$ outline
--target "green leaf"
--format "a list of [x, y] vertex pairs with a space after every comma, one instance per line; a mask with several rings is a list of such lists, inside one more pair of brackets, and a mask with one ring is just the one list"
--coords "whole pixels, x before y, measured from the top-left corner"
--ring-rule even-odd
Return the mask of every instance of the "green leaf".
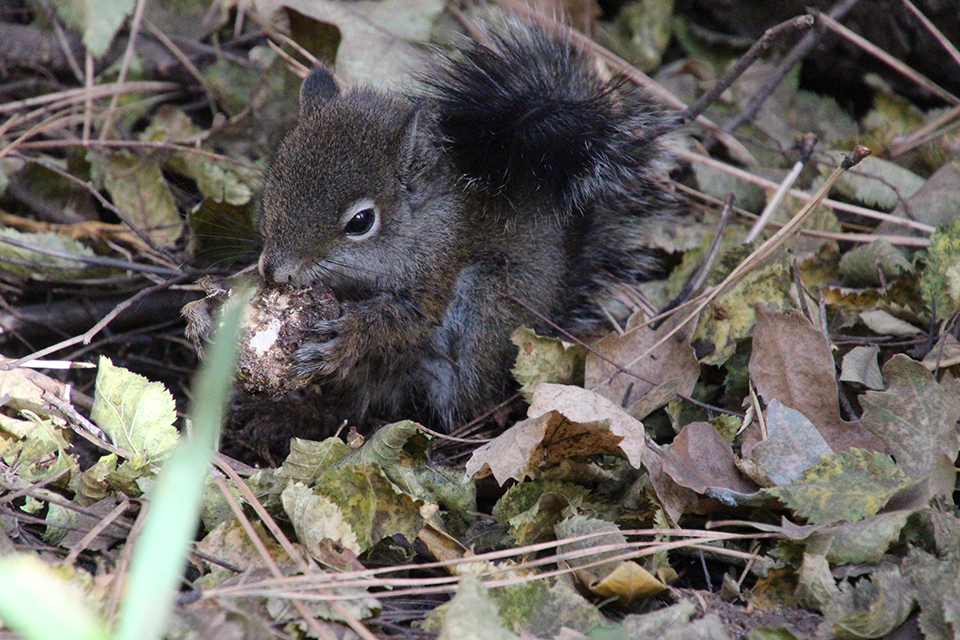
[[159, 159], [154, 157], [145, 158], [121, 151], [104, 153], [88, 153], [92, 175], [109, 193], [115, 206], [126, 216], [130, 223], [143, 232], [161, 247], [173, 245], [183, 232], [184, 225], [169, 186], [162, 173]]
[[461, 580], [456, 596], [446, 608], [438, 640], [518, 640], [518, 637], [506, 629], [500, 619], [498, 608], [491, 597], [487, 588], [475, 576], [465, 575]]
[[912, 273], [914, 269], [912, 264], [902, 251], [885, 240], [881, 239], [866, 245], [861, 245], [844, 254], [840, 261], [840, 271], [844, 282], [850, 286], [859, 287], [872, 287], [881, 285], [878, 270], [889, 281], [906, 272]]
[[94, 403], [90, 418], [111, 437], [116, 445], [134, 454], [132, 461], [138, 467], [159, 462], [166, 458], [177, 441], [178, 433], [174, 425], [176, 418], [175, 403], [172, 396], [162, 383], [149, 381], [144, 377], [113, 365], [109, 358], [100, 357]]
[[135, 4], [135, 0], [52, 0], [58, 14], [68, 26], [83, 33], [83, 43], [95, 58], [99, 58], [107, 52], [116, 34], [133, 10]]
[[518, 355], [512, 371], [515, 378], [521, 385], [520, 391], [527, 402], [532, 402], [533, 394], [536, 387], [542, 382], [582, 386], [584, 382], [584, 367], [586, 351], [582, 346], [565, 342], [559, 339], [539, 336], [531, 329], [523, 326], [512, 335], [511, 340], [518, 348]]
[[898, 541], [911, 511], [895, 511], [865, 518], [856, 522], [846, 522], [818, 529], [806, 539], [807, 552], [823, 554], [831, 565], [856, 564], [880, 564], [890, 546]]
[[110, 636], [102, 622], [95, 617], [88, 603], [77, 593], [71, 590], [49, 566], [32, 556], [14, 555], [0, 559], [0, 617], [6, 625], [28, 640], [60, 640], [66, 638], [73, 640], [108, 640]]
[[931, 236], [927, 256], [927, 263], [920, 280], [920, 284], [925, 298], [939, 317], [948, 317], [960, 307], [960, 218], [955, 218], [952, 222], [937, 229]]
[[[845, 197], [869, 207], [876, 207], [890, 211], [901, 201], [908, 199], [916, 193], [925, 182], [923, 178], [904, 168], [889, 161], [873, 156], [866, 157], [854, 168], [840, 175], [832, 189]], [[817, 165], [821, 173], [825, 178], [841, 163], [847, 152], [841, 151], [829, 151], [825, 153], [835, 162]]]
[[960, 631], [960, 559], [955, 548], [941, 558], [916, 549], [912, 549], [903, 562], [903, 574], [914, 587], [916, 600], [920, 609], [918, 620], [923, 636], [928, 640], [953, 640]]
[[[558, 523], [555, 527], [555, 532], [558, 539], [572, 538], [588, 534], [603, 534], [588, 539], [571, 541], [558, 546], [558, 553], [568, 553], [605, 545], [621, 545], [626, 546], [627, 541], [626, 537], [614, 523], [577, 514]], [[572, 567], [580, 567], [597, 561], [605, 557], [613, 557], [622, 554], [622, 549], [571, 558], [566, 562]], [[591, 567], [590, 571], [601, 579], [613, 571], [623, 561], [622, 559]]]
[[500, 620], [505, 627], [526, 637], [543, 638], [557, 638], [564, 635], [564, 629], [582, 633], [588, 632], [604, 624], [603, 616], [596, 607], [577, 592], [571, 581], [564, 579], [549, 580], [543, 579], [492, 589], [489, 593], [498, 606]]
[[350, 449], [340, 438], [332, 437], [320, 442], [293, 438], [290, 442], [290, 453], [284, 461], [279, 471], [281, 476], [303, 484], [309, 486], [323, 473], [351, 453]]
[[823, 456], [819, 464], [807, 470], [800, 479], [791, 484], [767, 489], [768, 493], [779, 498], [797, 515], [808, 519], [812, 524], [839, 521], [855, 521], [877, 513], [893, 495], [911, 484], [903, 472], [890, 457], [883, 454], [856, 449], [851, 449], [846, 452], [829, 456]]
[[[49, 255], [28, 249], [0, 242], [0, 258], [10, 258], [2, 262], [2, 270], [21, 276], [47, 275], [60, 279], [72, 279], [103, 276], [110, 271], [102, 267], [90, 267], [79, 261]], [[96, 255], [90, 248], [80, 242], [54, 232], [24, 233], [11, 228], [1, 228], [0, 236], [41, 249], [64, 252], [81, 257], [92, 257]], [[24, 261], [28, 264], [17, 264]]]

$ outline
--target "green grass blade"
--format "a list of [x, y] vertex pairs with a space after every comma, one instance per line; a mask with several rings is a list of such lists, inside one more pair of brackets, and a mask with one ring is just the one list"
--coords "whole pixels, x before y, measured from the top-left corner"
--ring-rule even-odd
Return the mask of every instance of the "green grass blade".
[[215, 334], [209, 358], [201, 369], [194, 390], [194, 401], [191, 411], [193, 422], [193, 438], [184, 438], [164, 465], [150, 499], [149, 513], [133, 554], [116, 636], [117, 640], [153, 640], [162, 637], [174, 604], [185, 563], [189, 544], [195, 534], [210, 458], [216, 448], [221, 420], [229, 395], [235, 368], [239, 324], [245, 296], [234, 296], [224, 308], [221, 327]]

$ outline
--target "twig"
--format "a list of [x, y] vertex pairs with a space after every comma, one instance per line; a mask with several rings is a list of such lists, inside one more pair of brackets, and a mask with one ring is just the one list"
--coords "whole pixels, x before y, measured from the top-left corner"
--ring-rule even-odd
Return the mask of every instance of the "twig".
[[[922, 248], [930, 245], [930, 238], [882, 234], [835, 232], [811, 229], [800, 229], [799, 234], [807, 236], [849, 242], [866, 244], [879, 240], [884, 240], [896, 246], [918, 247]], [[697, 199], [716, 206], [722, 206], [723, 202], [713, 197], [678, 183], [674, 185], [677, 190]], [[731, 210], [740, 216], [754, 220], [758, 218], [756, 214], [734, 206]], [[782, 224], [771, 222], [767, 226], [777, 229], [782, 228]]]
[[84, 102], [88, 96], [94, 100], [118, 94], [141, 93], [157, 93], [176, 90], [182, 88], [177, 83], [161, 81], [141, 81], [128, 83], [121, 86], [115, 84], [105, 85], [97, 85], [89, 89], [85, 88], [73, 89], [37, 96], [19, 101], [0, 104], [0, 113], [13, 113], [23, 109], [47, 105], [63, 100], [72, 103]]
[[176, 260], [169, 250], [159, 247], [152, 238], [131, 221], [126, 214], [103, 196], [93, 185], [90, 181], [85, 181], [62, 169], [44, 160], [19, 154], [15, 154], [19, 159], [37, 164], [67, 180], [76, 184], [88, 192], [107, 210], [115, 215], [151, 250], [166, 257], [172, 264], [176, 264]]
[[772, 46], [783, 38], [801, 31], [809, 30], [814, 24], [814, 17], [810, 15], [803, 15], [779, 24], [766, 30], [762, 36], [715, 82], [713, 87], [683, 111], [682, 115], [687, 121], [692, 120], [701, 114], [726, 90], [762, 55]]
[[958, 98], [929, 79], [882, 49], [824, 14], [817, 13], [817, 18], [828, 28], [875, 57], [931, 93], [941, 98], [952, 105], [960, 103]]
[[[116, 84], [121, 86], [125, 83], [136, 48], [136, 42], [142, 22], [146, 0], [137, 0], [133, 17], [130, 23], [130, 34], [121, 64]], [[104, 140], [108, 138], [112, 128], [119, 97], [119, 93], [112, 95], [109, 105], [106, 110], [106, 116], [100, 132], [99, 139]]]
[[781, 183], [769, 201], [744, 241], [746, 243], [752, 243], [757, 239], [799, 176], [810, 157], [818, 140], [814, 134], [810, 133], [804, 135], [801, 147], [801, 155], [791, 170]]
[[[242, 508], [237, 502], [222, 476], [215, 474], [213, 478], [228, 505], [234, 513], [239, 523], [246, 533], [247, 537], [270, 572], [276, 578], [283, 578], [284, 576], [259, 536], [253, 528], [249, 520], [245, 515]], [[336, 640], [330, 630], [320, 624], [311, 613], [301, 599], [291, 597], [290, 602], [297, 610], [312, 633], [325, 640]], [[309, 567], [301, 567], [301, 570], [309, 570]]]
[[[877, 220], [907, 227], [930, 235], [937, 229], [933, 226], [866, 208], [825, 198], [820, 203], [835, 210], [843, 211]], [[680, 149], [674, 151], [675, 155], [685, 160], [712, 167], [736, 177], [766, 189], [776, 189], [779, 185], [771, 180], [766, 179], [710, 157], [684, 150]], [[792, 189], [787, 194], [805, 201], [811, 201], [813, 196], [805, 192]]]
[[[930, 122], [911, 133], [908, 137], [901, 141], [894, 140], [890, 145], [888, 149], [888, 155], [891, 157], [896, 157], [903, 154], [924, 143], [935, 138], [946, 134], [948, 130], [937, 130], [942, 126], [954, 119], [960, 114], [960, 103], [945, 112]], [[959, 123], [954, 123], [952, 128], [955, 128]]]
[[131, 503], [130, 498], [125, 498], [108, 514], [100, 519], [94, 527], [85, 535], [81, 539], [70, 551], [64, 559], [63, 564], [69, 566], [74, 564], [80, 553], [84, 551], [98, 536], [130, 507]]
[[[510, 295], [511, 299], [569, 340], [581, 346], [597, 358], [616, 368], [617, 372], [637, 379], [655, 388], [661, 384], [645, 378], [641, 375], [624, 367], [602, 354], [582, 340], [564, 329], [516, 296]], [[679, 398], [703, 408], [721, 413], [737, 416], [743, 418], [742, 414], [735, 411], [701, 402], [685, 394], [680, 393], [675, 390], [674, 394]], [[628, 366], [632, 366], [651, 353], [653, 349], [649, 349], [641, 358], [634, 359]], [[678, 325], [667, 337], [673, 336], [681, 327], [687, 324], [688, 320]], [[657, 346], [661, 345], [665, 342], [665, 339], [658, 341]]]
[[116, 268], [136, 272], [153, 274], [168, 277], [184, 276], [187, 272], [184, 268], [175, 269], [131, 262], [126, 260], [97, 256], [84, 256], [64, 251], [36, 246], [7, 237], [0, 236], [0, 242], [41, 254], [90, 265]]
[[[757, 90], [738, 115], [723, 126], [723, 130], [731, 133], [745, 123], [751, 121], [778, 85], [794, 66], [798, 62], [811, 51], [822, 38], [822, 33], [815, 31], [805, 35], [780, 62], [777, 67]], [[828, 11], [827, 15], [839, 22], [860, 0], [841, 0]]]
[[93, 327], [82, 335], [76, 336], [45, 348], [13, 361], [0, 364], [0, 371], [6, 371], [17, 367], [28, 361], [35, 360], [79, 343], [88, 344], [93, 338], [98, 333], [105, 327], [118, 315], [127, 308], [155, 292], [164, 289], [172, 284], [189, 278], [190, 276], [181, 274], [169, 282], [161, 283], [141, 290], [131, 297], [119, 304]]
[[[148, 21], [143, 21], [151, 36], [158, 40], [184, 67], [187, 71], [198, 83], [204, 89], [211, 114], [217, 114], [216, 101], [213, 92], [207, 80], [196, 66], [177, 44], [159, 29]], [[131, 43], [135, 35], [131, 34]]]
[[714, 263], [719, 251], [723, 234], [728, 222], [733, 206], [734, 196], [733, 192], [728, 192], [721, 211], [711, 243], [703, 260], [675, 297], [658, 313], [659, 319], [650, 323], [650, 327], [655, 330], [669, 317], [669, 312], [686, 302], [693, 293], [701, 287]]
[[[833, 184], [842, 173], [858, 163], [872, 152], [868, 149], [858, 145], [854, 151], [847, 156], [841, 164], [826, 180], [819, 190], [803, 208], [785, 225], [775, 234], [763, 243], [730, 272], [727, 277], [707, 294], [701, 297], [697, 305], [677, 324], [676, 328], [666, 334], [627, 364], [627, 367], [632, 366], [649, 355], [667, 341], [682, 327], [693, 320], [712, 302], [754, 268], [778, 249], [795, 233], [803, 222], [823, 199]], [[608, 380], [612, 380], [612, 375]]]
[[960, 66], [960, 52], [944, 35], [936, 26], [933, 22], [928, 19], [910, 0], [902, 0], [903, 4], [918, 18], [923, 25], [937, 40], [940, 44], [947, 52], [958, 66]]

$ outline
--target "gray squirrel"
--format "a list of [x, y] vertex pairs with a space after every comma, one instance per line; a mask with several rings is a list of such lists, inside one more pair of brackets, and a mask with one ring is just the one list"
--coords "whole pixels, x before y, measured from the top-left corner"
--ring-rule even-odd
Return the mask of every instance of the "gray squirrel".
[[666, 176], [673, 163], [660, 141], [673, 119], [622, 79], [604, 79], [589, 56], [545, 31], [508, 18], [485, 25], [486, 44], [471, 42], [459, 51], [434, 53], [409, 92], [385, 92], [366, 87], [339, 88], [329, 69], [315, 68], [301, 85], [299, 122], [280, 145], [264, 186], [259, 224], [264, 243], [258, 269], [267, 283], [329, 287], [341, 302], [342, 316], [317, 324], [295, 354], [297, 374], [325, 380], [360, 415], [369, 413], [388, 420], [414, 416], [445, 429], [477, 416], [509, 395], [516, 349], [509, 337], [522, 324], [553, 334], [541, 315], [575, 336], [589, 336], [605, 326], [607, 311], [621, 307], [615, 291], [648, 278], [652, 262], [643, 241], [651, 217], [673, 216], [682, 208]]

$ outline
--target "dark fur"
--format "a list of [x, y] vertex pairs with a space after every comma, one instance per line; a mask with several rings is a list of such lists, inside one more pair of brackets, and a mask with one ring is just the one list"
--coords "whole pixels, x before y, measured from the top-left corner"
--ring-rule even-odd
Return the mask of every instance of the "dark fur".
[[[345, 303], [343, 317], [316, 328], [317, 339], [300, 348], [300, 372], [319, 374], [353, 399], [358, 414], [369, 410], [385, 418], [414, 415], [446, 427], [475, 415], [504, 397], [511, 386], [509, 369], [516, 352], [508, 337], [522, 323], [546, 330], [544, 324], [515, 301], [514, 297], [580, 335], [600, 328], [604, 310], [619, 306], [611, 285], [635, 284], [644, 278], [651, 264], [643, 245], [644, 221], [650, 216], [673, 215], [679, 207], [664, 178], [670, 164], [657, 141], [645, 139], [645, 132], [659, 130], [666, 117], [622, 81], [604, 82], [584, 55], [536, 29], [505, 21], [487, 29], [494, 48], [471, 43], [462, 53], [438, 54], [420, 77], [423, 91], [389, 95], [362, 88], [339, 91], [328, 72], [316, 69], [304, 85], [300, 121], [280, 149], [264, 190], [261, 229], [266, 241], [260, 270], [269, 281], [329, 285]], [[343, 233], [343, 214], [369, 201], [378, 208], [379, 231], [359, 242]]]

